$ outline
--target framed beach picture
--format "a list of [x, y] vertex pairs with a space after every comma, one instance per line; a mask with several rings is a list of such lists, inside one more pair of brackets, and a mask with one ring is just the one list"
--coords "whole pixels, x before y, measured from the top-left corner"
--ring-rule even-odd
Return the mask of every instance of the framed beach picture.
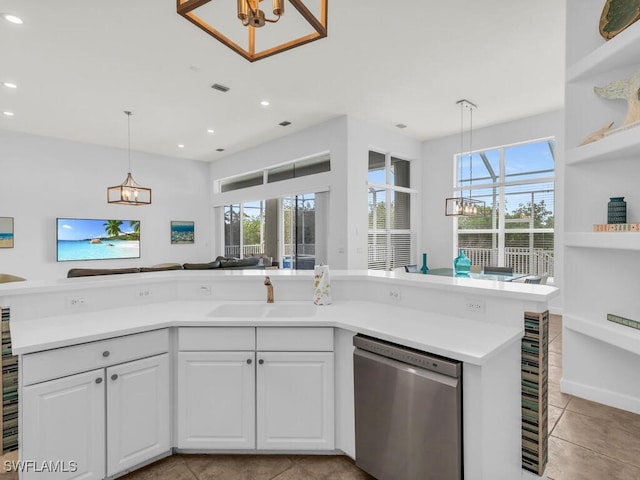
[[119, 259], [140, 258], [140, 220], [95, 219], [57, 218], [57, 261]]
[[171, 244], [194, 244], [194, 231], [195, 225], [193, 221], [171, 221]]
[[0, 217], [0, 248], [14, 248], [14, 217]]

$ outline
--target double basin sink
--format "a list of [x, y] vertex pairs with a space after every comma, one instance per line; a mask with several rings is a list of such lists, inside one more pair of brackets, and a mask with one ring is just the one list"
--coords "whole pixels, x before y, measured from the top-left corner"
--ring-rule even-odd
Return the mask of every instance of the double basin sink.
[[316, 306], [310, 302], [308, 303], [301, 303], [247, 304], [243, 303], [231, 304], [224, 304], [220, 305], [206, 315], [210, 317], [223, 318], [289, 318], [312, 317], [316, 315]]

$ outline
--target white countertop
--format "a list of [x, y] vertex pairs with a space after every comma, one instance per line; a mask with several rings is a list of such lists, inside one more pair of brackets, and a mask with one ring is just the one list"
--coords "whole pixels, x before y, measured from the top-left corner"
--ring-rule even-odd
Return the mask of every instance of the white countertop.
[[[188, 326], [325, 326], [341, 328], [368, 335], [476, 365], [480, 365], [522, 337], [523, 328], [460, 318], [408, 308], [362, 301], [342, 301], [324, 306], [316, 306], [311, 302], [277, 302], [270, 306], [263, 302], [237, 302], [202, 300], [178, 300], [133, 306], [53, 316], [16, 322], [11, 324], [12, 346], [14, 354], [24, 354], [161, 328]], [[221, 305], [243, 306], [254, 305], [259, 309], [293, 308], [292, 312], [302, 309], [303, 315], [270, 317], [266, 315], [240, 317], [214, 316], [210, 313]]]

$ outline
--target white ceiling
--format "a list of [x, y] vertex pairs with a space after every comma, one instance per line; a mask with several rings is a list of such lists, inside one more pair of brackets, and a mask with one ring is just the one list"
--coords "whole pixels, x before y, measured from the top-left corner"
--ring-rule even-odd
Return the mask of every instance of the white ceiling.
[[[466, 98], [479, 105], [474, 115], [474, 129], [564, 107], [564, 56], [565, 0], [329, 0], [328, 37], [252, 64], [178, 15], [175, 0], [1, 0], [0, 13], [13, 13], [23, 18], [25, 24], [18, 26], [0, 20], [0, 82], [15, 82], [19, 88], [11, 90], [0, 86], [0, 111], [13, 111], [14, 117], [0, 116], [0, 128], [90, 143], [126, 148], [126, 110], [131, 110], [132, 149], [169, 156], [210, 161], [341, 115], [350, 115], [423, 141], [460, 131], [460, 113], [455, 101]], [[214, 82], [229, 86], [231, 90], [223, 94], [210, 88]], [[283, 23], [266, 25], [264, 29], [286, 28]], [[288, 3], [285, 15], [298, 15]], [[260, 106], [262, 98], [271, 101], [269, 108]], [[277, 124], [285, 119], [293, 123], [286, 128]], [[407, 124], [406, 130], [396, 130], [397, 123]], [[235, 17], [226, 19], [227, 24], [238, 21]], [[212, 0], [235, 4], [236, 0]]]

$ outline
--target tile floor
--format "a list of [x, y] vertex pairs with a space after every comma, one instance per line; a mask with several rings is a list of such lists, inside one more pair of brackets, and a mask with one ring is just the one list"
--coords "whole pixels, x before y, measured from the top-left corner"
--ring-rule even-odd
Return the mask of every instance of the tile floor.
[[549, 372], [549, 460], [547, 468], [547, 476], [549, 480], [640, 480], [640, 416], [559, 392], [562, 373], [562, 321], [560, 316], [550, 315]]
[[305, 455], [174, 455], [120, 478], [122, 480], [376, 480], [355, 466], [352, 460], [345, 456]]

